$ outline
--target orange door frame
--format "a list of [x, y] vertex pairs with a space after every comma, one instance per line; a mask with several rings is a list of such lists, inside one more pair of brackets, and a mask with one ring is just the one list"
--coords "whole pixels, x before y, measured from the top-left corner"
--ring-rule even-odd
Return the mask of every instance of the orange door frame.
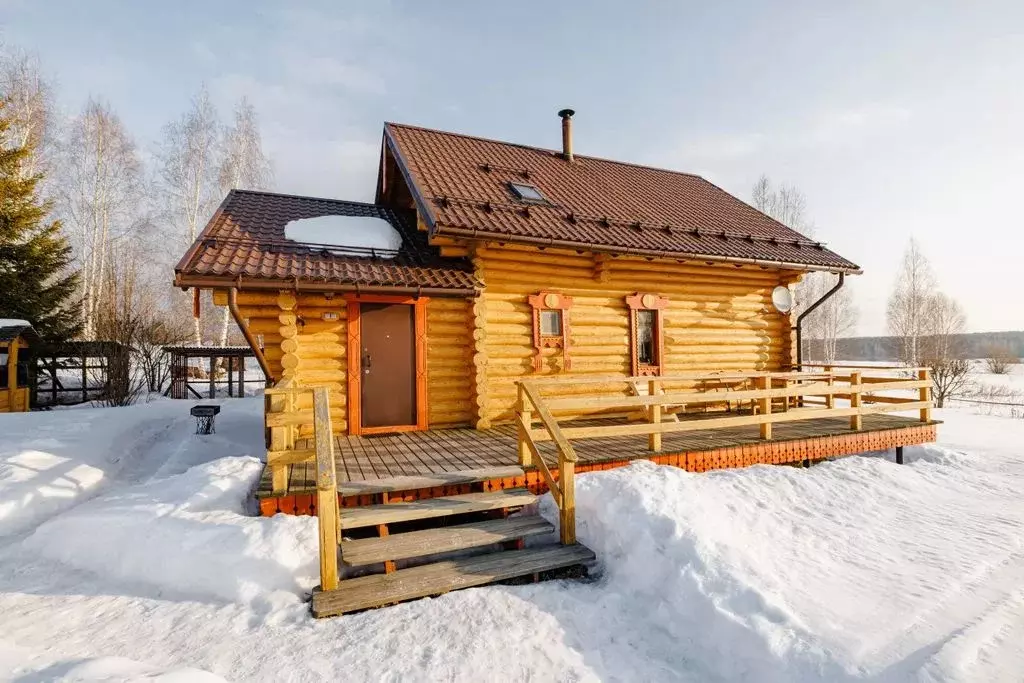
[[[427, 423], [426, 308], [429, 299], [425, 297], [416, 297], [363, 294], [346, 294], [348, 342], [347, 347], [347, 421], [349, 434], [354, 435], [426, 430]], [[416, 424], [367, 427], [362, 427], [361, 385], [362, 377], [361, 356], [361, 332], [360, 303], [380, 303], [412, 305], [414, 314], [415, 374]]]

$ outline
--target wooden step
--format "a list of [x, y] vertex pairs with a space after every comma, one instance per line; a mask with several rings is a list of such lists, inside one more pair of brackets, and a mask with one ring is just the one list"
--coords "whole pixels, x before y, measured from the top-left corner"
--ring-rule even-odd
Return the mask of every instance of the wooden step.
[[595, 557], [592, 551], [581, 545], [556, 546], [497, 552], [403, 569], [390, 574], [377, 574], [341, 581], [337, 589], [327, 592], [313, 591], [312, 610], [315, 617], [326, 617], [444, 593], [451, 591], [556, 569], [564, 568], [592, 561]]
[[344, 564], [351, 566], [369, 565], [391, 560], [399, 560], [484, 546], [552, 532], [554, 527], [538, 515], [485, 521], [404, 533], [383, 537], [345, 541], [341, 543], [341, 554]]
[[385, 492], [406, 491], [472, 483], [500, 479], [525, 477], [524, 469], [516, 465], [437, 473], [421, 476], [400, 476], [378, 479], [338, 482], [339, 495], [346, 496], [374, 494]]
[[461, 514], [506, 508], [522, 507], [535, 501], [537, 497], [525, 489], [510, 489], [501, 491], [469, 494], [433, 498], [410, 502], [391, 503], [353, 508], [342, 508], [340, 512], [341, 530]]

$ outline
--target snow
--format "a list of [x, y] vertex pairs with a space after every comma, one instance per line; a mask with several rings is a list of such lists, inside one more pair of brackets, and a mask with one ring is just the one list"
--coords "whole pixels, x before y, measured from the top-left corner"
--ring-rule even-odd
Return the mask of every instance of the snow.
[[95, 408], [0, 416], [0, 501], [20, 501], [0, 516], [0, 680], [211, 680], [396, 680], [905, 681], [1011, 681], [1024, 669], [1024, 421], [954, 409], [939, 411], [941, 444], [907, 448], [904, 467], [886, 453], [839, 459], [807, 469], [765, 466], [698, 474], [642, 462], [616, 470], [577, 477], [578, 532], [601, 560], [593, 580], [479, 588], [332, 620], [313, 621], [304, 600], [318, 580], [314, 517], [255, 518], [250, 499], [262, 455], [261, 398], [223, 400], [215, 435], [196, 437], [186, 401], [161, 400], [129, 408]]
[[19, 326], [27, 326], [31, 324], [27, 321], [22, 319], [14, 319], [0, 318], [0, 328], [6, 327]]
[[291, 221], [285, 227], [285, 237], [296, 242], [354, 248], [350, 250], [342, 249], [331, 250], [339, 254], [365, 255], [365, 249], [384, 250], [379, 256], [387, 257], [402, 247], [402, 237], [387, 220], [377, 217], [331, 215]]

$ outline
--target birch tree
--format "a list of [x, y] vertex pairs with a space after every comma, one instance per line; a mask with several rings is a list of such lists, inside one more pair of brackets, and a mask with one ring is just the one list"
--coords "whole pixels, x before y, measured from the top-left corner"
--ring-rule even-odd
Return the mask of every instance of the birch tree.
[[929, 294], [923, 312], [923, 330], [925, 334], [920, 342], [921, 359], [931, 370], [937, 408], [943, 408], [947, 399], [960, 393], [967, 387], [970, 370], [970, 363], [964, 356], [962, 346], [962, 335], [966, 327], [966, 315], [958, 302], [942, 292]]
[[[179, 251], [191, 245], [196, 239], [201, 223], [205, 222], [213, 208], [218, 184], [218, 168], [217, 153], [219, 126], [217, 114], [204, 86], [193, 100], [190, 109], [179, 119], [166, 125], [163, 131], [163, 139], [157, 151], [158, 177], [168, 217], [177, 228]], [[195, 318], [194, 323], [194, 338], [197, 345], [203, 342], [201, 319]]]
[[928, 323], [928, 309], [936, 284], [929, 261], [920, 249], [916, 241], [912, 237], [904, 254], [895, 285], [887, 305], [887, 322], [889, 333], [898, 339], [900, 360], [909, 365], [916, 366], [922, 362], [921, 351], [921, 339], [925, 335]]
[[106, 104], [90, 99], [81, 114], [71, 122], [69, 133], [62, 146], [58, 192], [61, 210], [72, 236], [79, 263], [83, 314], [83, 333], [86, 338], [94, 338], [98, 315], [116, 277], [112, 274], [115, 264], [111, 254], [116, 244], [133, 230], [141, 195], [142, 169], [135, 144], [119, 118]]
[[55, 120], [52, 85], [42, 74], [38, 58], [24, 51], [16, 50], [0, 54], [0, 95], [6, 102], [5, 114], [10, 124], [0, 143], [8, 147], [18, 147], [31, 150], [22, 163], [19, 176], [23, 179], [48, 171], [54, 147]]
[[[858, 311], [854, 305], [851, 291], [845, 288], [838, 291], [804, 320], [805, 339], [821, 339], [823, 362], [835, 362], [838, 339], [853, 331], [857, 323]], [[807, 201], [802, 192], [794, 186], [775, 186], [766, 175], [762, 175], [755, 184], [752, 193], [752, 205], [774, 219], [810, 238], [815, 237], [816, 227], [807, 219]], [[799, 315], [828, 292], [835, 284], [834, 277], [826, 273], [807, 273], [795, 287], [794, 314]]]
[[[270, 162], [263, 150], [257, 115], [253, 106], [246, 98], [242, 98], [236, 105], [232, 124], [224, 129], [222, 138], [220, 163], [218, 171], [219, 190], [222, 198], [232, 189], [245, 189], [258, 190], [267, 189], [272, 181], [272, 171]], [[226, 346], [230, 324], [230, 313], [225, 306], [221, 323], [220, 338], [220, 346]]]

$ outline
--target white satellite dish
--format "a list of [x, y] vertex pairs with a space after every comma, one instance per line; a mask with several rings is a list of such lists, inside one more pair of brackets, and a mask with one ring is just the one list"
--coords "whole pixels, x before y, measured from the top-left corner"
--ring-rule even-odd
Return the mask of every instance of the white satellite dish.
[[791, 291], [788, 287], [779, 285], [772, 290], [772, 303], [777, 310], [782, 313], [789, 313], [793, 307], [793, 296]]

